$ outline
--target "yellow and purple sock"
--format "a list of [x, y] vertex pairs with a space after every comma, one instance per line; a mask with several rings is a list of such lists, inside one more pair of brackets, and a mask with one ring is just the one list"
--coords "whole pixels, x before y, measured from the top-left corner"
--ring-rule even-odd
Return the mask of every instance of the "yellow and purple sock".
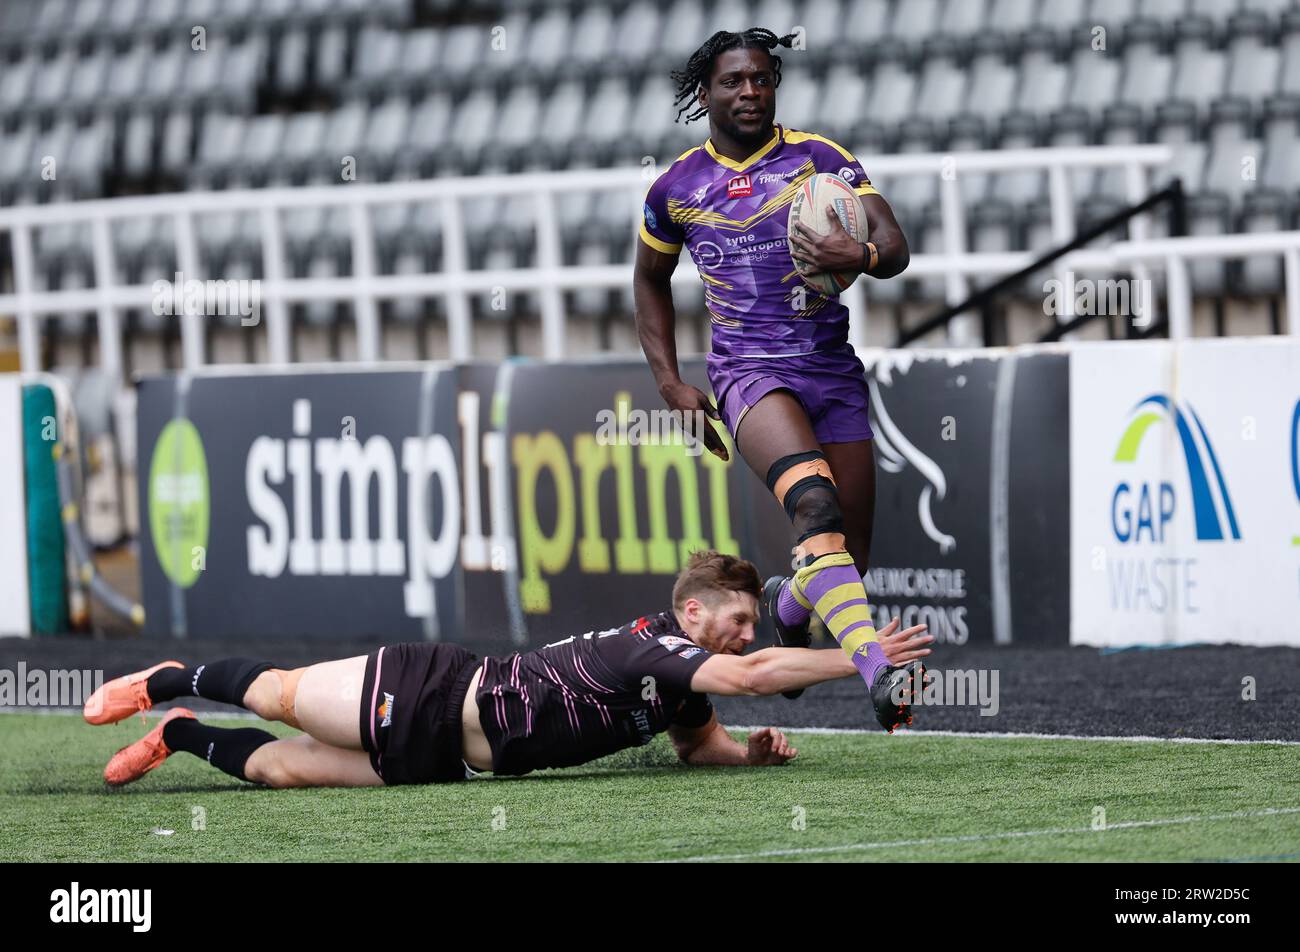
[[875, 630], [865, 588], [849, 553], [843, 550], [830, 552], [814, 557], [810, 564], [798, 569], [782, 595], [788, 592], [803, 609], [816, 612], [842, 649], [850, 658], [869, 687], [873, 684], [882, 669], [889, 666]]

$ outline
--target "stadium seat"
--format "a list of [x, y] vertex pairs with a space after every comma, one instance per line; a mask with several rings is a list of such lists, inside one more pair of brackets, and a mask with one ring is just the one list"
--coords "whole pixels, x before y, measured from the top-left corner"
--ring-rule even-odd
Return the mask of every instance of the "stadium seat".
[[892, 37], [891, 27], [890, 6], [887, 0], [851, 0], [852, 13], [846, 16], [843, 22], [841, 35], [847, 47], [871, 47], [882, 48]]
[[809, 70], [792, 68], [784, 71], [781, 92], [778, 99], [780, 119], [788, 128], [822, 133], [818, 126], [818, 110], [830, 97], [825, 94], [821, 82]]
[[871, 106], [868, 91], [868, 76], [863, 76], [863, 71], [841, 64], [832, 67], [826, 75], [821, 87], [821, 94], [813, 105], [814, 113], [809, 120], [811, 128], [827, 130], [825, 134], [839, 141], [858, 141], [865, 125], [864, 118], [870, 114]]
[[317, 40], [315, 56], [314, 74], [314, 85], [319, 88], [330, 89], [338, 88], [346, 78], [346, 68], [348, 45], [346, 34], [342, 26], [333, 26], [322, 30]]
[[628, 134], [636, 131], [627, 124], [631, 116], [631, 98], [626, 80], [620, 77], [612, 77], [602, 80], [596, 89], [587, 109], [582, 128], [582, 141], [597, 157], [597, 164], [604, 166], [612, 164], [615, 151]]
[[1296, 9], [1295, 0], [1241, 0], [1243, 10], [1255, 11], [1274, 16], [1280, 16], [1283, 12]]
[[1281, 40], [1281, 66], [1278, 90], [1279, 95], [1300, 96], [1300, 11], [1297, 11], [1296, 23], [1293, 30], [1285, 35]]
[[878, 64], [871, 86], [871, 106], [869, 120], [883, 129], [884, 147], [887, 152], [895, 149], [897, 138], [896, 129], [903, 120], [917, 113], [917, 101], [919, 93], [920, 81], [916, 74], [895, 61]]
[[1105, 108], [1118, 99], [1121, 80], [1121, 65], [1113, 54], [1086, 48], [1076, 52], [1070, 63], [1071, 78], [1064, 108], [1081, 110], [1095, 124], [1100, 125]]
[[969, 38], [982, 32], [990, 26], [987, 20], [989, 9], [989, 0], [945, 0], [939, 16], [936, 32], [942, 35], [947, 35], [958, 38]]
[[570, 46], [566, 66], [584, 71], [598, 65], [606, 59], [614, 38], [614, 19], [609, 7], [602, 5], [586, 5], [573, 22], [570, 38]]
[[547, 74], [555, 72], [568, 53], [571, 22], [567, 11], [553, 7], [531, 23], [526, 35], [527, 51], [523, 60], [529, 70]]
[[645, 0], [637, 0], [627, 7], [615, 23], [610, 52], [621, 62], [638, 68], [647, 61], [655, 51], [662, 14], [655, 4]]
[[1239, 7], [1241, 0], [1194, 0], [1188, 0], [1187, 15], [1198, 16], [1213, 20], [1224, 18]]
[[454, 112], [446, 146], [450, 158], [462, 170], [474, 169], [491, 145], [491, 134], [496, 124], [496, 101], [490, 90], [478, 89], [461, 102]]
[[394, 177], [431, 177], [444, 155], [443, 146], [447, 136], [451, 118], [451, 97], [443, 92], [435, 92], [415, 105], [407, 136], [395, 156], [392, 173]]
[[577, 137], [585, 117], [586, 99], [581, 85], [577, 81], [571, 80], [557, 86], [545, 103], [538, 139], [546, 164], [551, 167], [561, 167], [568, 152], [569, 144]]
[[972, 63], [968, 92], [965, 104], [965, 113], [983, 118], [987, 121], [993, 121], [1011, 111], [1016, 94], [1017, 76], [1015, 68], [1009, 65], [999, 53], [985, 52], [978, 55]]
[[661, 37], [662, 42], [661, 53], [671, 61], [674, 69], [684, 69], [688, 56], [702, 43], [702, 37], [706, 37], [702, 5], [695, 0], [677, 0], [669, 9], [663, 23]]
[[65, 99], [76, 60], [75, 49], [65, 49], [53, 58], [38, 64], [34, 82], [30, 91], [30, 100], [33, 105], [49, 108], [59, 105]]
[[637, 131], [635, 140], [628, 143], [631, 148], [639, 147], [640, 154], [657, 156], [664, 165], [681, 152], [671, 152], [669, 139], [673, 136], [674, 88], [665, 75], [652, 75], [643, 82], [636, 94], [632, 107], [632, 121]]
[[891, 34], [896, 41], [911, 44], [916, 44], [937, 33], [940, 21], [940, 0], [909, 0], [904, 4], [897, 4], [891, 24]]
[[[994, 0], [989, 22], [992, 27], [1006, 34], [1018, 34], [1028, 30], [1039, 22], [1040, 8], [1040, 0]], [[1053, 19], [1044, 13], [1044, 23], [1051, 23]]]
[[1186, 101], [1195, 105], [1200, 116], [1206, 116], [1210, 104], [1222, 96], [1226, 87], [1227, 61], [1224, 52], [1194, 47], [1180, 48], [1176, 58], [1171, 98], [1177, 101]]
[[[529, 16], [522, 12], [513, 12], [492, 23], [492, 29], [484, 43], [488, 51], [483, 65], [486, 74], [496, 81], [504, 80], [517, 81], [526, 61], [531, 23]], [[653, 43], [652, 37], [643, 37], [645, 43]], [[501, 29], [496, 31], [498, 24]]]
[[147, 65], [146, 58], [151, 53], [141, 44], [133, 46], [123, 54], [115, 57], [111, 62], [106, 81], [104, 100], [109, 104], [118, 106], [129, 105], [137, 105], [136, 96], [144, 84]]
[[1015, 109], [1044, 119], [1065, 106], [1069, 88], [1069, 66], [1057, 60], [1050, 45], [1050, 39], [1043, 34], [1033, 34], [1037, 38], [1031, 43], [1027, 36], [1025, 49], [1020, 61], [1019, 77], [1016, 81], [1017, 91], [1014, 105]]
[[306, 31], [302, 29], [291, 29], [283, 34], [276, 45], [276, 54], [273, 59], [273, 87], [278, 95], [289, 97], [300, 95], [305, 91], [308, 81], [307, 73], [310, 50], [309, 40]]
[[927, 58], [922, 71], [915, 106], [915, 115], [921, 118], [945, 122], [953, 118], [961, 111], [968, 87], [969, 79], [967, 73], [958, 66], [954, 59], [946, 57]]
[[109, 56], [107, 50], [101, 49], [94, 53], [80, 58], [76, 63], [70, 75], [66, 92], [66, 101], [60, 105], [67, 107], [85, 106], [93, 103], [104, 87], [109, 63]]
[[182, 46], [173, 44], [145, 56], [145, 80], [136, 94], [137, 98], [150, 106], [161, 108], [173, 105], [177, 98], [177, 90], [184, 90], [184, 78], [192, 56], [196, 55], [188, 45]]
[[394, 96], [384, 101], [368, 113], [364, 144], [357, 157], [361, 176], [368, 180], [387, 180], [395, 177], [399, 158], [405, 134], [411, 122], [411, 107], [404, 96]]
[[401, 48], [401, 37], [399, 33], [374, 27], [366, 27], [357, 38], [354, 57], [352, 86], [356, 91], [375, 93], [388, 90], [391, 80], [391, 71], [400, 60]]
[[[402, 43], [400, 59], [389, 68], [394, 69], [394, 78], [400, 89], [416, 95], [434, 84], [431, 77], [435, 76], [443, 49], [441, 45], [443, 41], [441, 32], [433, 29], [407, 30]], [[489, 49], [487, 37], [480, 36], [478, 41], [485, 51]]]
[[[1118, 39], [1129, 22], [1139, 16], [1148, 17], [1147, 4], [1143, 3], [1140, 14], [1137, 5], [1125, 0], [1094, 0], [1087, 12], [1088, 23], [1104, 26], [1108, 31], [1116, 31], [1114, 39]], [[1108, 49], [1113, 37], [1108, 36], [1107, 41]]]

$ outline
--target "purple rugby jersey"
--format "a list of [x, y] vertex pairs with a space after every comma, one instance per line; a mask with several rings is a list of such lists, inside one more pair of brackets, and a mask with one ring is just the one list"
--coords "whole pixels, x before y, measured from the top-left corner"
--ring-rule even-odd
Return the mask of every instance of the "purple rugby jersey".
[[[840, 175], [861, 196], [878, 194], [857, 159], [841, 146], [819, 135], [786, 129], [777, 123], [770, 141], [739, 163], [716, 152], [711, 140], [682, 154], [654, 181], [646, 195], [640, 239], [656, 251], [676, 255], [685, 243], [706, 285], [706, 303], [711, 316], [713, 353], [720, 356], [785, 356], [835, 350], [847, 342], [848, 312], [835, 297], [825, 297], [804, 284], [797, 275], [786, 238], [789, 205], [801, 184], [814, 174], [824, 172]], [[796, 288], [803, 288], [804, 308], [794, 308]]]

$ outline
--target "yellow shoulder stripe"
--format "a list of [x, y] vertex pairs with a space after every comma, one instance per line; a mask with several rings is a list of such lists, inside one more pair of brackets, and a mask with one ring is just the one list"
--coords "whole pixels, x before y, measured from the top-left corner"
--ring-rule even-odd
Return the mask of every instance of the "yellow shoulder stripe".
[[679, 254], [682, 247], [682, 244], [672, 244], [665, 242], [649, 233], [643, 221], [640, 227], [640, 238], [651, 248], [664, 254], [675, 255]]

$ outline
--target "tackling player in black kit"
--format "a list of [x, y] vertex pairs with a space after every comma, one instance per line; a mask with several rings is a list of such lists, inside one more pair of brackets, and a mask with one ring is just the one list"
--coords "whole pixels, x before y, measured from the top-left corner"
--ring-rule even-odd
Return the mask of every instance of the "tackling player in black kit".
[[[607, 630], [586, 632], [526, 653], [479, 659], [460, 646], [422, 643], [390, 645], [370, 654], [289, 670], [251, 659], [227, 659], [191, 668], [173, 660], [108, 682], [86, 703], [85, 718], [92, 724], [114, 723], [151, 708], [153, 704], [192, 695], [239, 705], [265, 719], [290, 724], [305, 733], [284, 740], [258, 728], [223, 729], [204, 725], [187, 709], [175, 708], [142, 739], [118, 751], [105, 768], [105, 779], [114, 786], [134, 781], [178, 751], [193, 753], [233, 776], [272, 787], [357, 786], [458, 781], [486, 771], [506, 775], [580, 764], [627, 747], [642, 745], [666, 729], [680, 759], [692, 765], [782, 765], [797, 754], [779, 730], [763, 727], [738, 744], [719, 724], [707, 694], [769, 696], [858, 673], [841, 650], [773, 647], [742, 655], [753, 640], [762, 585], [753, 564], [733, 556], [705, 550], [694, 554], [674, 584], [672, 609]], [[898, 632], [897, 618], [880, 632], [891, 664], [904, 665], [929, 653], [923, 625]]]

